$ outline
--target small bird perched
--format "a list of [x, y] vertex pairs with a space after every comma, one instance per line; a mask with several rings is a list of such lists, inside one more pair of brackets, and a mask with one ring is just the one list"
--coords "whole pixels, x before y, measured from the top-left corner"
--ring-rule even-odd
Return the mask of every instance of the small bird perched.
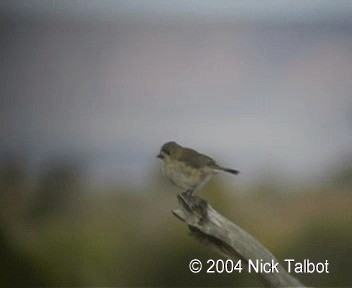
[[185, 189], [187, 194], [191, 195], [193, 191], [203, 185], [215, 174], [220, 171], [228, 172], [234, 174], [239, 174], [238, 170], [223, 167], [219, 165], [210, 157], [200, 153], [192, 149], [183, 147], [172, 141], [164, 144], [161, 148], [160, 153], [156, 156], [162, 160], [162, 172], [173, 184], [183, 189]]

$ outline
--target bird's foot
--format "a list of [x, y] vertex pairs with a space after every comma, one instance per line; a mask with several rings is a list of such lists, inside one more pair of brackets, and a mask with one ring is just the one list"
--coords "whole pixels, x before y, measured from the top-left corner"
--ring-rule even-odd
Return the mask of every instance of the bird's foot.
[[192, 196], [192, 194], [194, 190], [193, 189], [190, 189], [186, 190], [186, 191], [181, 194], [184, 194], [190, 196]]
[[206, 221], [207, 217], [207, 215], [208, 203], [204, 200], [196, 196], [192, 195], [193, 190], [187, 190], [179, 195], [178, 197], [179, 201], [180, 204], [191, 213], [195, 213], [201, 216], [201, 221]]

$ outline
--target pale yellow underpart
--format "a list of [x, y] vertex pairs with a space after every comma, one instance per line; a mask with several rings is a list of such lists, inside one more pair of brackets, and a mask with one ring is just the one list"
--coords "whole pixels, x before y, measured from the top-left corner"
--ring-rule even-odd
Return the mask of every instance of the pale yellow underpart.
[[185, 190], [192, 190], [196, 189], [200, 187], [209, 181], [213, 174], [215, 174], [217, 171], [208, 166], [203, 167], [198, 169], [191, 167], [184, 163], [176, 160], [172, 160], [168, 157], [166, 157], [162, 163], [162, 171], [165, 176], [175, 185]]

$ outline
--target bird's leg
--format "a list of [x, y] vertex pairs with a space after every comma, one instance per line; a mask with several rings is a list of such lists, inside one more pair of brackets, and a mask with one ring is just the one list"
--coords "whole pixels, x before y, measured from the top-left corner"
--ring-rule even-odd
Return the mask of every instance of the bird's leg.
[[192, 196], [192, 194], [194, 190], [192, 189], [190, 189], [186, 191], [187, 195]]
[[186, 195], [191, 196], [191, 195], [193, 191], [190, 189], [189, 189], [182, 193], [182, 194]]

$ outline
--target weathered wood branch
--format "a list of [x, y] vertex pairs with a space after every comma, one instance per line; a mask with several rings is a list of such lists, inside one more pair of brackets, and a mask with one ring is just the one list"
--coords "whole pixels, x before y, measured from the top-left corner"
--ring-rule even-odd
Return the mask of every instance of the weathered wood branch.
[[[218, 212], [206, 201], [198, 197], [185, 194], [178, 195], [180, 208], [172, 211], [175, 216], [187, 224], [191, 232], [198, 240], [204, 244], [209, 245], [222, 255], [235, 260], [241, 259], [242, 263], [247, 266], [250, 260], [254, 261], [262, 259], [263, 263], [268, 262], [273, 262], [278, 263], [278, 261], [266, 248], [253, 237], [241, 228], [227, 219]], [[286, 271], [280, 263], [277, 266], [279, 273], [252, 273], [249, 275], [257, 276], [266, 287], [304, 287], [304, 285]]]

